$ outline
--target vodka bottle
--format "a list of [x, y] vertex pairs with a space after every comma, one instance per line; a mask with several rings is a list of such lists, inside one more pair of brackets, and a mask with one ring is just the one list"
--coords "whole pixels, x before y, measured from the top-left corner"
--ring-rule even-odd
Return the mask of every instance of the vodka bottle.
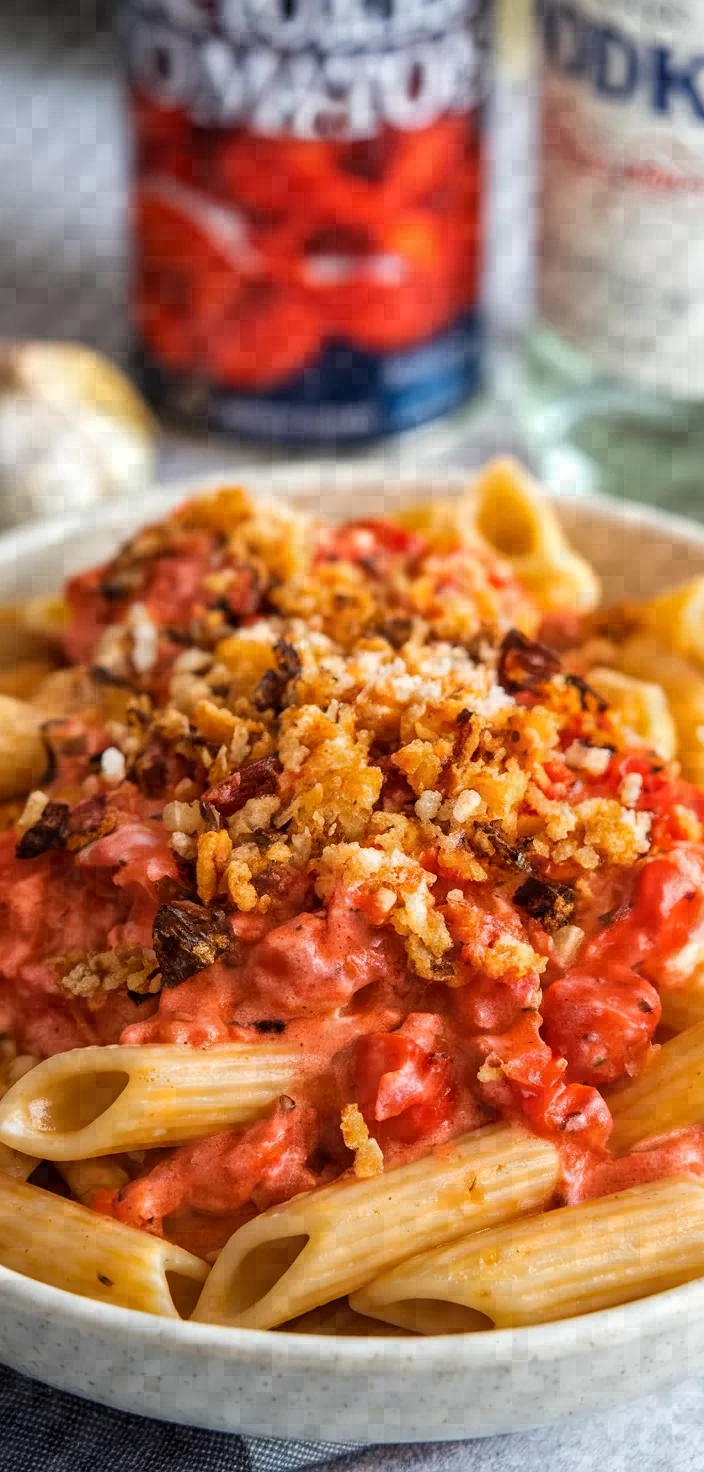
[[601, 490], [704, 515], [704, 0], [538, 0], [538, 22], [542, 59], [542, 163], [537, 324], [529, 339], [522, 409], [526, 433], [547, 483], [569, 490]]

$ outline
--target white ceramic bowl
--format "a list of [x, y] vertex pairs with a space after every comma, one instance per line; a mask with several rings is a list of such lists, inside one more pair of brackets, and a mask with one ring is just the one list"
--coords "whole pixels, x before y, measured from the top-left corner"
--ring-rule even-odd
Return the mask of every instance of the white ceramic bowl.
[[[286, 1438], [371, 1443], [460, 1439], [524, 1429], [582, 1411], [606, 1407], [627, 1396], [704, 1369], [704, 1280], [621, 1308], [537, 1328], [433, 1339], [349, 1339], [231, 1330], [158, 1319], [71, 1296], [0, 1268], [0, 1359], [20, 1371], [105, 1404], [154, 1417], [220, 1430]], [[572, 538], [603, 575], [607, 599], [637, 596], [704, 570], [704, 528], [652, 513], [584, 499], [559, 507]], [[32, 527], [0, 540], [0, 598], [54, 589], [66, 574], [106, 556], [131, 529], [164, 513], [173, 502], [201, 487], [203, 482], [157, 492], [136, 504], [103, 507], [89, 515]], [[412, 497], [459, 487], [457, 478], [384, 483], [362, 475], [324, 469], [318, 474], [248, 475], [252, 489], [272, 489], [340, 515], [380, 513]]]

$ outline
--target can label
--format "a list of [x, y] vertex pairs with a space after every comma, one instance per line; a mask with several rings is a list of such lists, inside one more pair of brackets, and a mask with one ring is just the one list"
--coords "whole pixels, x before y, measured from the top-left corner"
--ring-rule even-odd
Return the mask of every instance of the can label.
[[489, 0], [128, 0], [123, 13], [133, 125], [135, 173], [133, 204], [134, 276], [133, 311], [149, 390], [165, 404], [242, 435], [294, 443], [366, 441], [419, 425], [460, 405], [479, 381], [483, 106], [488, 88]]
[[704, 398], [704, 3], [700, 0], [541, 0], [539, 11], [544, 56], [543, 181], [540, 296], [543, 320], [560, 336], [591, 357], [598, 369], [674, 398], [694, 400]]

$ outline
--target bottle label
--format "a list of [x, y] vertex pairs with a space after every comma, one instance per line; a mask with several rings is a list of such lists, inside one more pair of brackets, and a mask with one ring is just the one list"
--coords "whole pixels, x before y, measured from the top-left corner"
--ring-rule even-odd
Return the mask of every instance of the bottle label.
[[543, 48], [543, 158], [540, 291], [541, 317], [554, 332], [589, 356], [598, 369], [677, 399], [704, 399], [704, 3], [700, 0], [539, 0], [539, 18]]
[[483, 105], [489, 81], [490, 0], [127, 0], [123, 14], [134, 136], [134, 310], [148, 389], [166, 405], [205, 416], [212, 426], [264, 439], [293, 442], [369, 440], [415, 426], [460, 405], [478, 384], [481, 336], [478, 304], [481, 256]]

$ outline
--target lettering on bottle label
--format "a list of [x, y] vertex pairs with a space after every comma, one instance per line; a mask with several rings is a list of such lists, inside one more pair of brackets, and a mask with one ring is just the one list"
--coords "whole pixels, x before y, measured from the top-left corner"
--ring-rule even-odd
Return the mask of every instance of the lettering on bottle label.
[[405, 130], [423, 129], [448, 110], [469, 111], [485, 98], [488, 83], [487, 52], [488, 5], [485, 0], [220, 0], [216, 10], [199, 0], [129, 0], [123, 16], [129, 72], [133, 84], [171, 104], [185, 107], [195, 122], [212, 126], [243, 126], [260, 135], [348, 141], [373, 137], [386, 125]]
[[675, 398], [696, 400], [704, 397], [704, 3], [699, 0], [539, 0], [539, 15], [543, 52], [543, 162], [541, 232], [540, 302], [543, 319], [554, 332], [590, 357], [599, 370]]

